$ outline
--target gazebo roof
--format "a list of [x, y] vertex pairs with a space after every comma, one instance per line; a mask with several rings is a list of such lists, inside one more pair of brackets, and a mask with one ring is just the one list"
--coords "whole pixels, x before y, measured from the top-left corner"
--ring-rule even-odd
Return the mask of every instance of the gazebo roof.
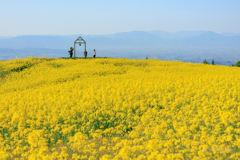
[[86, 42], [80, 35], [75, 41], [74, 43], [78, 42], [82, 42], [86, 43]]

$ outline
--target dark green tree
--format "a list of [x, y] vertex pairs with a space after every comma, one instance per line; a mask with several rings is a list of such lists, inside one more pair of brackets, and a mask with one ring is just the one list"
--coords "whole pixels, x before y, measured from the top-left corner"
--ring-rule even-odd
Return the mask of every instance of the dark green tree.
[[206, 59], [203, 61], [203, 64], [209, 64]]
[[238, 61], [235, 65], [236, 67], [240, 67], [240, 61]]
[[213, 65], [215, 65], [215, 63], [213, 59], [211, 63]]

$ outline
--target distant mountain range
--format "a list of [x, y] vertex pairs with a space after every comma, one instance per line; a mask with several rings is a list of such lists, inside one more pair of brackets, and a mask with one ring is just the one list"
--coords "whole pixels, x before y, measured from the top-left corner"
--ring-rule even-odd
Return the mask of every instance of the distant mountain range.
[[[68, 56], [68, 49], [73, 46], [74, 41], [80, 36], [87, 42], [87, 52], [91, 55], [94, 48], [97, 52], [97, 56], [119, 57], [128, 58], [144, 58], [147, 54], [149, 58], [154, 58], [168, 60], [178, 60], [194, 62], [201, 62], [203, 58], [208, 59], [227, 58], [228, 62], [224, 62], [225, 66], [240, 59], [239, 57], [240, 51], [240, 33], [220, 33], [220, 34], [208, 31], [182, 31], [174, 33], [159, 31], [133, 31], [131, 32], [126, 32], [107, 35], [84, 35], [80, 34], [74, 35], [28, 35], [12, 37], [0, 37], [0, 59], [4, 60], [8, 59], [12, 59], [16, 57], [37, 56], [48, 56], [57, 57]], [[84, 47], [80, 46], [77, 46], [77, 56], [82, 56]], [[197, 61], [192, 61], [197, 59]]]

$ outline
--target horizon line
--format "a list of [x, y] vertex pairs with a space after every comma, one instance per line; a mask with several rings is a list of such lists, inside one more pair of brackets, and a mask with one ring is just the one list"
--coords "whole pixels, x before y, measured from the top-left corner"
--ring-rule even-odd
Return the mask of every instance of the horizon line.
[[26, 34], [11, 36], [0, 36], [0, 37], [9, 38], [15, 37], [26, 36], [70, 36], [77, 35], [94, 36], [101, 36], [112, 35], [120, 33], [124, 33], [139, 32], [147, 32], [158, 31], [162, 32], [171, 33], [175, 34], [179, 32], [197, 32], [201, 31], [208, 32], [213, 32], [218, 34], [229, 33], [240, 34], [240, 32], [216, 32], [212, 31], [202, 30], [189, 31], [185, 30], [173, 32], [168, 31], [156, 30], [150, 30], [146, 31], [142, 30], [132, 30], [134, 31], [118, 32], [107, 34], [83, 34], [79, 33], [73, 34]]

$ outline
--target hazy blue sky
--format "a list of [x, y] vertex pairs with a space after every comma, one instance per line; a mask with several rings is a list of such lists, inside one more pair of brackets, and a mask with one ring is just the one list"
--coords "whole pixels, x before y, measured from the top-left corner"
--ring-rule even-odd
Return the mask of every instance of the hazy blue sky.
[[240, 0], [121, 0], [117, 1], [111, 0], [0, 0], [0, 36], [33, 35], [51, 34], [58, 35], [83, 34], [108, 34], [120, 32], [127, 32], [137, 30], [145, 31], [154, 30], [168, 31], [172, 32], [183, 31], [193, 31], [200, 30], [213, 31], [218, 33], [225, 32], [240, 32]]

